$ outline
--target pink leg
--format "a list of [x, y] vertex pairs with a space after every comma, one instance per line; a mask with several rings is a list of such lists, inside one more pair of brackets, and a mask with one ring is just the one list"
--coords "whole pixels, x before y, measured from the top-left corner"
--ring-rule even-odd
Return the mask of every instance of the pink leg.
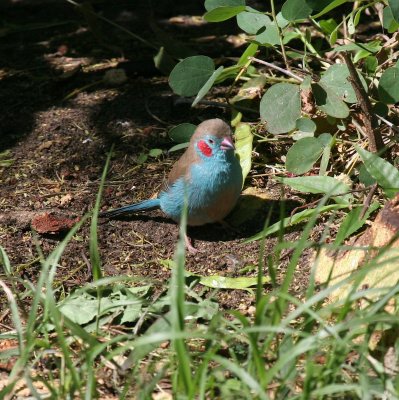
[[186, 233], [185, 237], [185, 241], [186, 247], [189, 252], [194, 255], [199, 251], [193, 247], [191, 240]]

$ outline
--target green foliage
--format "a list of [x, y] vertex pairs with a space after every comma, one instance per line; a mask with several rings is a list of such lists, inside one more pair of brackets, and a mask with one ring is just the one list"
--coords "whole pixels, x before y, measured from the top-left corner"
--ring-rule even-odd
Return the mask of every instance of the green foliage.
[[189, 123], [183, 123], [176, 126], [169, 130], [169, 136], [174, 142], [181, 143], [189, 142], [190, 139], [194, 132], [197, 126]]
[[305, 138], [298, 140], [289, 150], [286, 157], [286, 167], [288, 171], [298, 175], [303, 174], [309, 171], [313, 166], [316, 161], [321, 157], [324, 148], [321, 142], [317, 138], [309, 137], [305, 137]]
[[397, 66], [386, 69], [382, 75], [380, 80], [378, 89], [379, 97], [382, 102], [386, 104], [393, 104], [399, 102], [399, 68]]
[[236, 152], [239, 158], [243, 176], [243, 182], [251, 169], [252, 149], [253, 140], [253, 136], [250, 125], [245, 123], [239, 123], [236, 128], [235, 132], [236, 144]]
[[268, 131], [274, 134], [279, 134], [288, 132], [293, 129], [294, 129], [296, 121], [300, 116], [301, 112], [301, 106], [299, 86], [288, 83], [279, 83], [269, 88], [262, 98], [260, 105], [260, 117], [267, 122], [267, 127]]
[[198, 94], [201, 88], [205, 85], [215, 72], [215, 67], [212, 59], [204, 56], [194, 56], [185, 59], [179, 62], [172, 71], [169, 77], [169, 83], [174, 92], [182, 96], [192, 96]]

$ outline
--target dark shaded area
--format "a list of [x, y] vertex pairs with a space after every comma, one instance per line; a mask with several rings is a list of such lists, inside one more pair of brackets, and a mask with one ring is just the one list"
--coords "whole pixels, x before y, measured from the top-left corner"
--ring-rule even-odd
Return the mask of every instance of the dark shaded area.
[[[19, 1], [0, 2], [0, 37], [1, 83], [0, 102], [2, 109], [0, 116], [0, 150], [12, 147], [32, 130], [35, 124], [34, 117], [35, 113], [60, 105], [72, 105], [73, 93], [83, 90], [87, 92], [97, 91], [107, 87], [102, 80], [105, 71], [116, 66], [123, 68], [127, 75], [128, 83], [112, 100], [108, 99], [88, 108], [92, 125], [101, 134], [107, 135], [112, 121], [128, 118], [140, 121], [147, 112], [143, 110], [144, 102], [154, 93], [170, 92], [167, 85], [158, 88], [156, 84], [140, 81], [140, 77], [163, 76], [154, 66], [153, 57], [161, 46], [172, 49], [176, 58], [199, 53], [217, 57], [225, 57], [233, 54], [224, 38], [229, 31], [234, 32], [236, 25], [231, 22], [209, 25], [187, 23], [184, 18], [172, 24], [168, 18], [175, 16], [203, 15], [203, 1], [186, 2], [162, 0], [153, 5], [151, 1], [94, 1], [82, 3], [84, 7], [78, 8], [65, 1]], [[211, 36], [202, 43], [195, 40], [204, 35]], [[140, 37], [145, 43], [122, 30], [127, 30]], [[173, 114], [174, 110], [169, 108], [168, 115]], [[179, 112], [179, 116], [190, 117]], [[220, 32], [221, 38], [217, 39]]]

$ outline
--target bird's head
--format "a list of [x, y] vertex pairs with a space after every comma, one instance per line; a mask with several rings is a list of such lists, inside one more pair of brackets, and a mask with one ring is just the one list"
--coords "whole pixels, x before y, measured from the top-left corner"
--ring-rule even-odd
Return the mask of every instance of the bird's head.
[[219, 119], [212, 119], [203, 122], [198, 127], [192, 138], [193, 143], [197, 152], [203, 160], [215, 159], [225, 159], [230, 154], [234, 154], [235, 147], [233, 142], [230, 128], [225, 122]]

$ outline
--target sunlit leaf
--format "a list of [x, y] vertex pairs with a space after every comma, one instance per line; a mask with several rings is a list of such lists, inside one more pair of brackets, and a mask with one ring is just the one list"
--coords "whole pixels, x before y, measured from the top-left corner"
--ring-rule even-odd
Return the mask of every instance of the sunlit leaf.
[[235, 131], [235, 135], [236, 153], [238, 154], [242, 170], [243, 182], [251, 169], [252, 149], [253, 136], [250, 125], [245, 123], [239, 123]]
[[384, 190], [385, 194], [389, 197], [393, 197], [397, 193], [399, 192], [399, 173], [398, 169], [387, 161], [383, 159], [375, 154], [368, 151], [358, 146], [355, 146], [356, 150], [360, 156], [366, 168], [369, 173], [377, 182]]
[[[275, 179], [289, 186], [295, 190], [306, 193], [323, 194], [331, 196], [337, 203], [343, 204], [347, 204], [354, 198], [351, 194], [346, 192], [350, 191], [350, 187], [346, 183], [329, 176], [302, 176], [304, 177], [286, 178], [278, 177]], [[339, 194], [341, 196], [335, 196]]]
[[200, 102], [202, 98], [206, 95], [213, 85], [215, 81], [221, 74], [224, 68], [223, 66], [220, 66], [217, 70], [213, 72], [213, 73], [199, 91], [193, 103], [192, 102], [192, 106], [194, 106]]
[[221, 7], [228, 7], [241, 6], [245, 6], [245, 0], [205, 0], [204, 6], [207, 11], [210, 11], [216, 8]]
[[236, 6], [232, 7], [221, 7], [215, 8], [210, 11], [206, 12], [203, 17], [207, 22], [221, 22], [231, 18], [237, 15], [245, 10], [245, 6]]
[[287, 153], [286, 158], [286, 168], [288, 171], [298, 175], [308, 172], [312, 168], [314, 164], [320, 157], [323, 151], [323, 146], [317, 138], [311, 137], [306, 137], [299, 140], [291, 147]]
[[312, 91], [317, 105], [322, 111], [331, 116], [337, 118], [346, 118], [349, 114], [349, 109], [345, 102], [340, 99], [332, 89], [320, 82], [312, 85]]

